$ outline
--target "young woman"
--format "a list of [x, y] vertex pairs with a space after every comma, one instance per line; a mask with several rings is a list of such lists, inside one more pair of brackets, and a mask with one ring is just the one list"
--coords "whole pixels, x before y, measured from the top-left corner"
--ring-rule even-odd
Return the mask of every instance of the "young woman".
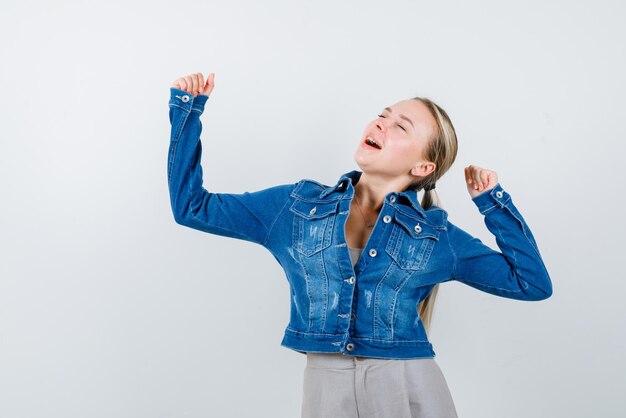
[[[502, 252], [495, 251], [449, 221], [447, 212], [439, 207], [434, 185], [454, 162], [457, 151], [457, 135], [446, 112], [427, 98], [412, 98], [387, 107], [367, 125], [353, 157], [361, 170], [345, 173], [330, 187], [309, 179], [244, 194], [212, 193], [203, 188], [199, 118], [214, 87], [214, 73], [206, 79], [199, 72], [177, 79], [170, 89], [169, 112], [171, 132], [167, 171], [172, 210], [177, 223], [205, 232], [255, 242], [267, 248], [284, 268], [291, 291], [291, 315], [281, 345], [306, 354], [302, 417], [457, 417], [454, 404], [426, 333], [439, 283], [456, 280], [491, 294], [519, 300], [542, 300], [552, 295], [552, 284], [532, 233], [508, 193], [500, 184], [495, 172], [472, 165], [465, 168], [467, 190]], [[425, 192], [420, 203], [418, 191]]]

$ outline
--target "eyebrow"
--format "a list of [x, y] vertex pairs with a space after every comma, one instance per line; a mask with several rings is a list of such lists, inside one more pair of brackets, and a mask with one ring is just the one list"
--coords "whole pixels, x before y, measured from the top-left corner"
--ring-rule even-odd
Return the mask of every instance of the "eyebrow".
[[[399, 117], [409, 122], [413, 128], [414, 129], [415, 129], [414, 125], [410, 119], [404, 115], [400, 114]], [[387, 107], [383, 110], [387, 110], [390, 113], [392, 113], [392, 109], [388, 107]]]

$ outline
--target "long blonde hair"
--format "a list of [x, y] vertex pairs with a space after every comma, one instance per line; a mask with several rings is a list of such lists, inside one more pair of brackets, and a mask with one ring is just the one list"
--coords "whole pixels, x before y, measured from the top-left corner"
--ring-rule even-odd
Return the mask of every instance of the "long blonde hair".
[[[436, 181], [451, 167], [456, 158], [458, 147], [456, 132], [452, 123], [447, 113], [430, 99], [422, 97], [415, 97], [411, 100], [419, 100], [427, 107], [435, 119], [437, 124], [437, 128], [429, 142], [425, 152], [425, 158], [429, 161], [435, 163], [436, 167], [433, 172], [408, 187], [407, 190], [414, 189], [416, 192], [435, 185]], [[427, 332], [430, 327], [435, 299], [439, 289], [439, 284], [436, 284], [426, 298], [419, 303], [417, 308], [418, 313]], [[425, 191], [420, 204], [426, 211], [433, 205], [441, 207], [441, 203], [435, 189]]]

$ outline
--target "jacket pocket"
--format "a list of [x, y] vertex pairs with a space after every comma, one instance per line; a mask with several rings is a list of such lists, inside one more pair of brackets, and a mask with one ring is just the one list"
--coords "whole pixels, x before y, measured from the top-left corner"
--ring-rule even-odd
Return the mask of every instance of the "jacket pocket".
[[394, 223], [392, 231], [386, 247], [386, 252], [402, 269], [417, 270], [421, 270], [425, 269], [434, 247], [439, 238], [440, 231], [430, 225], [425, 223], [420, 219], [403, 214], [402, 212], [396, 211], [394, 218]]
[[296, 199], [290, 208], [295, 215], [293, 218], [293, 224], [292, 243], [295, 250], [307, 256], [310, 256], [330, 246], [332, 239], [333, 228], [336, 216], [338, 201], [326, 203], [319, 203], [303, 201]]

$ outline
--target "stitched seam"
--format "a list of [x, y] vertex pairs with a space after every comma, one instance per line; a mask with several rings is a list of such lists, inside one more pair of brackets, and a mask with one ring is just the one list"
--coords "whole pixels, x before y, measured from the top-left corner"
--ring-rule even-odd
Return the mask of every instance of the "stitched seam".
[[185, 111], [189, 110], [183, 106], [173, 103], [171, 103], [170, 102], [169, 107], [175, 107], [180, 109], [184, 111]]
[[[508, 206], [505, 206], [511, 215], [518, 221], [527, 240], [531, 246], [535, 251], [537, 256], [541, 262], [544, 272], [548, 275], [547, 268], [546, 270], [545, 264], [537, 246], [533, 242], [527, 233], [527, 229], [523, 220], [519, 218], [513, 210], [513, 209]], [[526, 285], [529, 283], [525, 280], [522, 280]], [[506, 201], [508, 202], [510, 199]], [[521, 274], [520, 277], [521, 279]]]
[[186, 124], [189, 117], [189, 112], [185, 109], [179, 106], [175, 106], [184, 111], [182, 112], [184, 116], [182, 120], [179, 124], [177, 128], [177, 130], [174, 136], [173, 142], [178, 142], [183, 129]]
[[395, 340], [387, 339], [376, 338], [362, 337], [351, 337], [351, 339], [356, 340], [371, 341], [375, 341], [388, 343], [392, 342], [409, 343], [424, 343], [428, 345], [433, 345], [427, 340], [411, 340], [399, 339]]
[[347, 336], [344, 334], [334, 334], [326, 333], [312, 332], [308, 332], [300, 331], [290, 327], [287, 327], [286, 330], [293, 333], [298, 334], [305, 335], [326, 336], [342, 338], [342, 337]]
[[378, 282], [376, 286], [374, 295], [372, 296], [374, 305], [372, 311], [372, 320], [373, 330], [372, 328], [373, 335], [378, 335], [378, 328], [377, 323], [378, 323], [376, 319], [380, 317], [379, 300], [380, 299], [379, 294], [379, 290], [383, 283], [389, 275], [393, 265], [393, 262], [388, 267], [381, 279]]
[[524, 235], [531, 246], [536, 252], [538, 256], [540, 256], [539, 251], [538, 249], [530, 238], [527, 234], [526, 227], [525, 229], [524, 223], [512, 210], [512, 209], [507, 206], [508, 207], [506, 207], [510, 214], [518, 221], [521, 228], [524, 234]]
[[498, 206], [495, 204], [493, 205], [488, 207], [481, 211], [482, 214], [485, 214], [491, 211]]
[[[324, 252], [323, 250], [319, 252], [319, 256], [321, 268], [324, 279], [324, 298], [323, 307], [321, 315], [322, 320], [321, 321], [321, 329], [324, 330], [326, 326], [328, 303], [329, 286], [328, 281], [328, 275], [325, 267]], [[325, 233], [328, 228], [327, 224], [324, 233]], [[325, 239], [325, 237], [322, 238]]]
[[211, 225], [208, 224], [200, 219], [196, 217], [192, 210], [190, 210], [190, 213], [195, 220], [209, 229], [214, 230], [224, 231], [226, 233], [225, 236], [227, 237], [232, 236], [228, 234], [237, 235], [238, 237], [245, 238], [249, 238], [249, 237], [243, 234], [229, 230], [224, 228]]
[[[513, 261], [513, 268], [516, 272], [520, 279], [521, 279], [521, 275], [517, 270], [518, 263], [517, 260], [516, 253], [515, 249], [511, 246], [511, 249]], [[494, 223], [494, 225], [504, 245], [507, 245], [507, 242], [502, 235], [501, 229], [498, 225]]]
[[171, 154], [171, 158], [169, 159], [168, 166], [168, 182], [172, 183], [171, 182], [171, 178], [173, 166], [176, 159], [176, 153], [178, 145], [178, 141], [172, 141], [170, 144], [171, 149], [170, 150]]
[[514, 290], [502, 288], [494, 286], [487, 285], [483, 283], [474, 281], [472, 280], [463, 279], [462, 281], [468, 283], [473, 283], [479, 285], [479, 287], [484, 287], [493, 289], [497, 289], [502, 291], [514, 293], [515, 292], [520, 292], [523, 290], [521, 289]]
[[397, 299], [398, 295], [404, 286], [416, 273], [414, 270], [413, 272], [407, 273], [405, 271], [406, 277], [402, 281], [402, 282], [394, 291], [394, 295], [392, 304], [391, 304], [389, 320], [391, 331], [391, 339], [395, 338], [394, 337], [395, 332], [395, 318]]
[[[524, 281], [521, 274], [517, 268], [518, 264], [515, 249], [511, 246], [512, 257], [513, 259], [513, 264], [512, 268], [516, 275], [519, 280], [523, 282]], [[495, 220], [491, 219], [491, 221], [498, 232], [498, 234], [504, 245], [507, 245], [507, 241], [505, 240], [503, 236], [500, 228], [498, 224]]]
[[285, 208], [290, 201], [290, 197], [287, 197], [286, 201], [278, 212], [271, 225], [264, 240], [263, 241], [263, 245], [266, 246], [267, 242], [268, 241], [272, 231], [278, 219], [282, 214], [283, 213]]
[[450, 236], [448, 232], [447, 237], [447, 239], [449, 246], [451, 252], [453, 256], [453, 264], [452, 273], [451, 275], [453, 279], [457, 279], [458, 278], [456, 274], [457, 264], [457, 256], [452, 246]]
[[[307, 294], [309, 301], [309, 312], [307, 320], [307, 330], [311, 330], [312, 326], [313, 310], [313, 305], [312, 298], [310, 293], [309, 280], [310, 276], [308, 270], [306, 269], [306, 265], [303, 260], [304, 255], [297, 251], [298, 255], [300, 264], [304, 270], [305, 282]], [[300, 226], [297, 227], [300, 228]]]

